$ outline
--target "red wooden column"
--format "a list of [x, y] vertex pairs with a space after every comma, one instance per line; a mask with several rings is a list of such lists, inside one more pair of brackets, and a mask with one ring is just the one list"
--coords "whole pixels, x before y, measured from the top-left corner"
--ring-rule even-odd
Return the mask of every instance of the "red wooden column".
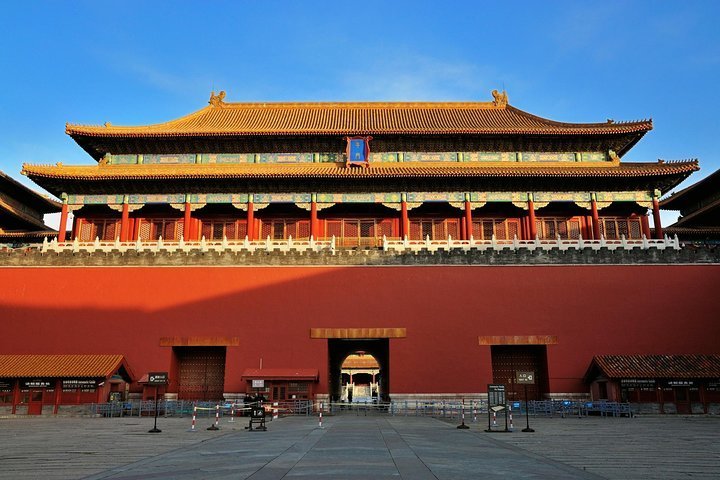
[[591, 199], [592, 224], [592, 231], [594, 240], [599, 240], [601, 235], [600, 232], [600, 227], [598, 210], [597, 206], [596, 197], [593, 192]]
[[13, 415], [16, 414], [16, 408], [20, 400], [20, 392], [19, 387], [20, 379], [15, 379], [15, 382], [13, 387], [12, 400], [12, 408], [11, 412]]
[[247, 208], [247, 235], [249, 240], [251, 241], [255, 239], [254, 224], [254, 206], [253, 204], [254, 198], [253, 194], [250, 194], [248, 199]]
[[310, 233], [313, 239], [318, 240], [318, 224], [317, 209], [316, 194], [312, 193], [311, 196], [311, 208], [310, 213], [311, 217], [310, 220]]
[[465, 215], [466, 231], [466, 235], [465, 240], [469, 240], [472, 235], [473, 230], [472, 217], [472, 209], [470, 200], [468, 195], [466, 193], [465, 206]]
[[641, 223], [643, 234], [647, 239], [651, 238], [651, 234], [650, 230], [648, 217], [647, 214], [641, 216]]
[[663, 230], [662, 230], [660, 214], [659, 203], [657, 195], [654, 195], [652, 200], [653, 210], [653, 216], [655, 228], [655, 239], [663, 239]]
[[401, 238], [409, 237], [409, 223], [407, 203], [406, 198], [406, 194], [402, 192], [401, 197]]
[[194, 239], [192, 224], [191, 209], [191, 205], [186, 195], [186, 200], [184, 204], [184, 221], [183, 234], [184, 240], [193, 241]]
[[129, 212], [128, 197], [129, 196], [125, 195], [123, 201], [121, 217], [120, 234], [120, 242], [128, 242], [129, 217]]
[[534, 240], [537, 235], [537, 230], [535, 218], [535, 214], [534, 203], [533, 199], [532, 194], [528, 194], [528, 216], [529, 226], [530, 240]]
[[62, 195], [63, 199], [58, 236], [58, 242], [65, 242], [66, 238], [67, 223], [68, 215], [68, 211], [67, 196], [64, 194]]

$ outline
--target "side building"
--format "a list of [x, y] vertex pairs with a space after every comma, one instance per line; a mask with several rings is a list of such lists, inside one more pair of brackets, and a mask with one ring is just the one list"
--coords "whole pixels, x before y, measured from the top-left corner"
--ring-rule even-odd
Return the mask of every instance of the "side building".
[[666, 231], [671, 235], [677, 235], [680, 239], [690, 242], [710, 243], [715, 244], [720, 243], [720, 169], [692, 185], [662, 200], [660, 204], [662, 209], [678, 211], [681, 215], [676, 223], [669, 226]]
[[55, 238], [58, 232], [46, 226], [44, 222], [44, 215], [47, 214], [60, 212], [62, 206], [59, 202], [43, 196], [31, 190], [4, 173], [0, 171], [0, 246], [15, 247], [41, 242], [45, 238]]
[[[263, 380], [262, 392], [270, 401], [301, 400], [480, 398], [490, 382], [506, 384], [511, 399], [522, 391], [514, 381], [517, 371], [535, 371], [537, 382], [528, 389], [532, 398], [587, 397], [590, 390], [585, 373], [595, 355], [718, 353], [720, 328], [714, 318], [720, 306], [712, 290], [720, 277], [718, 251], [689, 251], [658, 228], [651, 232], [649, 216], [659, 228], [659, 198], [698, 169], [698, 161], [635, 163], [621, 160], [652, 127], [652, 122], [561, 123], [532, 115], [508, 104], [506, 93], [493, 92], [493, 102], [439, 103], [226, 103], [223, 94], [211, 95], [208, 107], [166, 123], [137, 127], [67, 125], [66, 131], [98, 164], [89, 166], [24, 165], [23, 173], [63, 201], [59, 239], [39, 246], [33, 254], [3, 256], [0, 281], [11, 286], [0, 293], [9, 334], [0, 338], [0, 351], [16, 354], [119, 354], [139, 376], [155, 371], [169, 371], [168, 399], [241, 399]], [[129, 396], [150, 395], [136, 377], [129, 387]], [[72, 230], [62, 229], [70, 212], [74, 215]], [[705, 391], [703, 401], [720, 401]]]

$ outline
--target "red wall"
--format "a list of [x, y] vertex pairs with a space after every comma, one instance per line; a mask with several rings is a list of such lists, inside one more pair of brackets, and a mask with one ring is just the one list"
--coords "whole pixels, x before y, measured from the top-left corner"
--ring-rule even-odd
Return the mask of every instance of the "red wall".
[[594, 354], [675, 353], [720, 353], [720, 295], [720, 266], [654, 266], [298, 267], [220, 267], [0, 268], [0, 353], [123, 353], [137, 377], [149, 371], [171, 369], [172, 349], [159, 346], [159, 337], [182, 336], [240, 337], [242, 346], [227, 348], [225, 392], [238, 392], [244, 388], [239, 376], [245, 368], [258, 368], [261, 357], [265, 368], [299, 367], [320, 369], [319, 392], [327, 392], [327, 341], [309, 339], [310, 327], [407, 327], [407, 338], [390, 340], [391, 393], [429, 393], [484, 392], [491, 381], [490, 346], [478, 346], [478, 335], [557, 335], [560, 342], [547, 348], [551, 392], [585, 392], [581, 379]]

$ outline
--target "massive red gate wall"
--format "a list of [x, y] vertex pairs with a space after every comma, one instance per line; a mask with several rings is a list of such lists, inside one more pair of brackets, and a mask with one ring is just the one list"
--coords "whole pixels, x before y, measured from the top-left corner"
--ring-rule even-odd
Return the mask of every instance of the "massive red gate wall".
[[558, 343], [547, 347], [549, 386], [552, 392], [587, 391], [580, 381], [593, 354], [680, 353], [718, 353], [720, 301], [716, 288], [720, 283], [720, 266], [591, 266], [269, 267], [0, 268], [0, 314], [1, 320], [0, 353], [121, 353], [137, 375], [170, 368], [173, 348], [160, 346], [161, 337], [236, 337], [227, 349], [225, 392], [242, 391], [241, 374], [245, 368], [257, 368], [262, 357], [264, 368], [317, 368], [320, 372], [319, 392], [327, 392], [327, 340], [310, 339], [311, 327], [406, 327], [408, 337], [390, 340], [391, 393], [432, 393], [481, 392], [492, 379], [490, 347], [478, 345], [478, 336], [555, 335]]

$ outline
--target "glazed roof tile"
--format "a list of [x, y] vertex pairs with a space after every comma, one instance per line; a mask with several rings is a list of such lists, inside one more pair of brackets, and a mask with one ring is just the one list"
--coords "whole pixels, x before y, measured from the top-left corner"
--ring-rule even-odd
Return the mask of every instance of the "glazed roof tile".
[[50, 355], [18, 354], [16, 355], [0, 355], [0, 378], [41, 377], [45, 378], [76, 377], [84, 377], [103, 378], [115, 373], [124, 363], [124, 357], [120, 355]]
[[492, 102], [361, 102], [343, 103], [321, 102], [291, 103], [217, 103], [183, 117], [164, 123], [140, 126], [88, 125], [66, 124], [66, 133], [72, 136], [121, 137], [244, 136], [267, 135], [349, 135], [382, 134], [509, 134], [576, 135], [643, 133], [652, 129], [652, 120], [623, 122], [581, 123], [566, 123], [554, 121], [533, 115], [506, 104], [496, 104]]
[[466, 162], [457, 164], [439, 163], [389, 163], [371, 164], [367, 167], [346, 167], [342, 164], [332, 163], [322, 163], [287, 165], [265, 164], [236, 164], [142, 165], [80, 166], [23, 165], [23, 174], [33, 178], [51, 178], [76, 180], [145, 179], [161, 180], [166, 179], [291, 178], [378, 178], [449, 177], [636, 177], [679, 174], [692, 172], [698, 169], [698, 163], [695, 159], [687, 161], [648, 163], [626, 163], [591, 166], [583, 166], [576, 164], [562, 165], [523, 165], [515, 163], [508, 166]]
[[666, 378], [670, 379], [691, 378], [720, 378], [720, 355], [686, 354], [688, 355], [602, 355], [593, 357], [593, 362], [607, 378], [648, 378], [661, 379]]

